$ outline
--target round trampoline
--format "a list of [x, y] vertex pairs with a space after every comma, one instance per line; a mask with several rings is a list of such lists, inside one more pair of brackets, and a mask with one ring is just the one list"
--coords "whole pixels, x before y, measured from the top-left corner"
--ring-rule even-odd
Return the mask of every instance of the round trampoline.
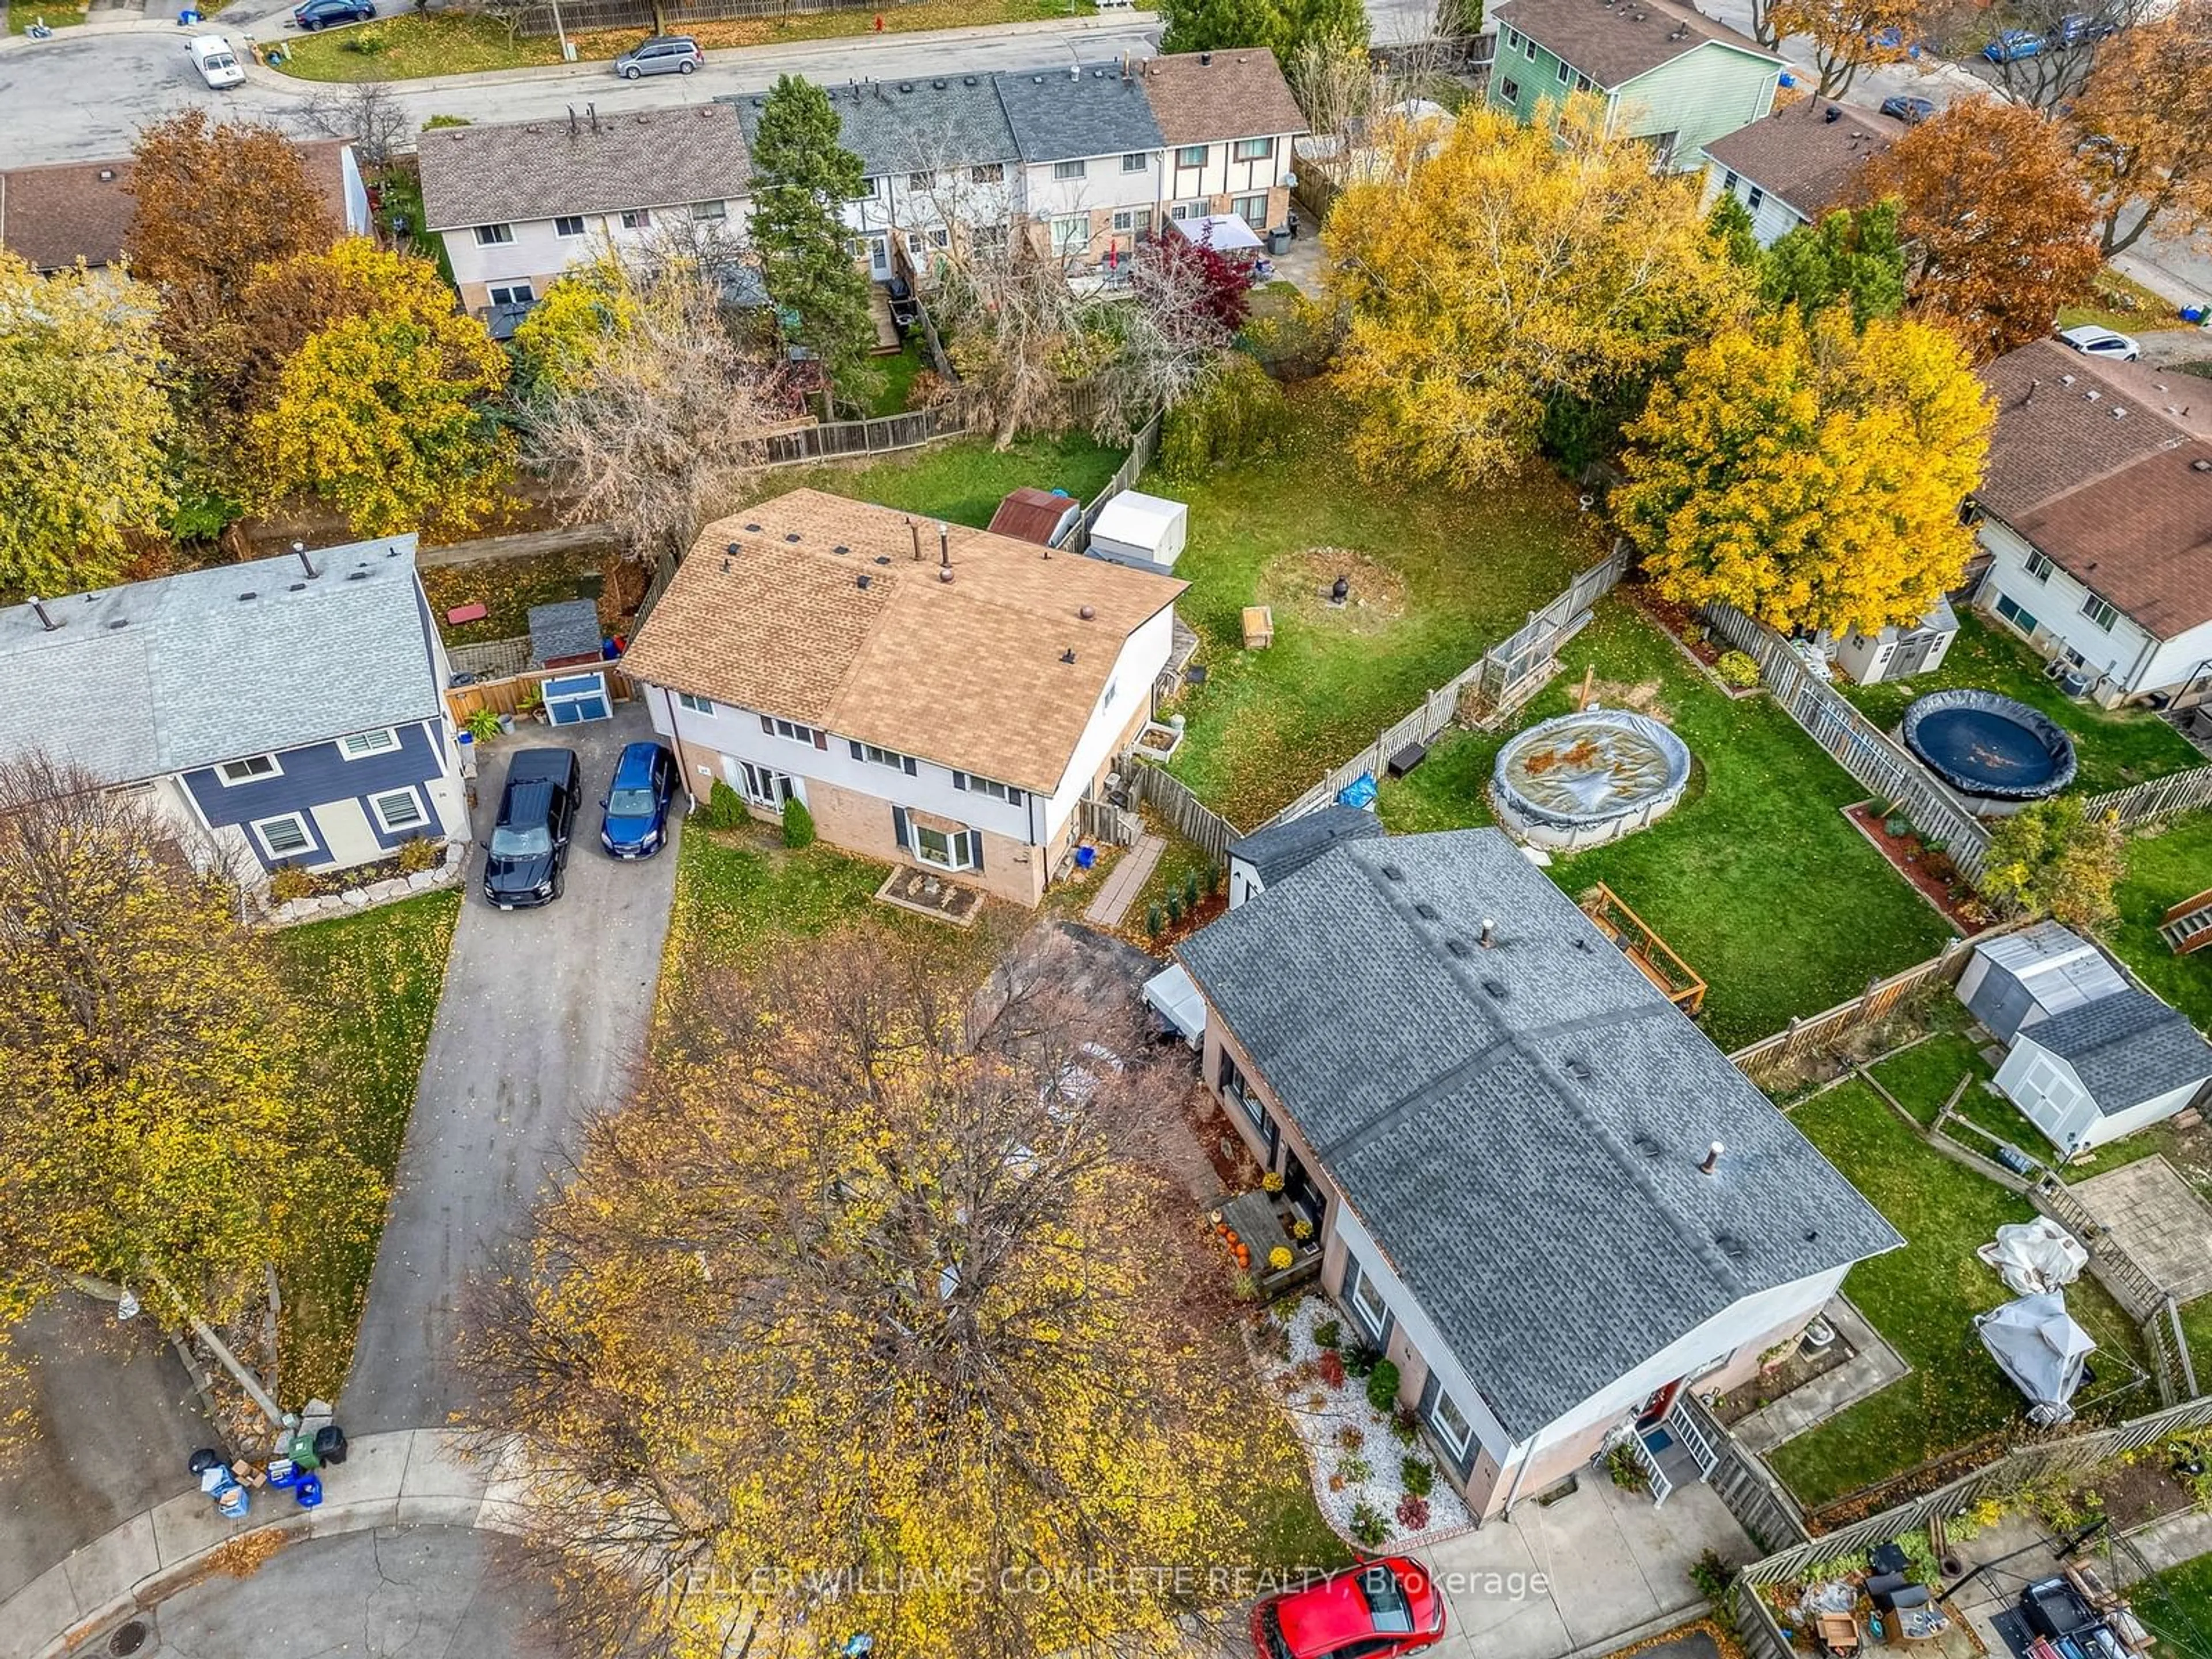
[[1903, 714], [1899, 734], [1907, 748], [1981, 816], [2001, 816], [2065, 789], [2075, 776], [2076, 759], [2070, 735], [2042, 713], [2014, 699], [1979, 690], [1962, 689], [1929, 693], [1914, 701]]
[[1502, 824], [1525, 842], [1545, 848], [1578, 848], [1604, 844], [1650, 824], [1678, 804], [1690, 775], [1690, 751], [1669, 727], [1647, 716], [1627, 710], [1593, 709], [1542, 721], [1510, 741], [1496, 759], [1491, 788], [1492, 801]]

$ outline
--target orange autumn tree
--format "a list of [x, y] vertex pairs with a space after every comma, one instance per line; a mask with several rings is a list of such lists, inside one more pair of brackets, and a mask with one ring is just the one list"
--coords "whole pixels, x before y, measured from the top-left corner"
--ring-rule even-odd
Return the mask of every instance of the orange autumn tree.
[[1859, 332], [1841, 304], [1804, 324], [1790, 307], [1692, 351], [1680, 374], [1658, 388], [1629, 435], [1625, 483], [1611, 497], [1617, 521], [1644, 553], [1645, 568], [1668, 598], [1692, 605], [1723, 601], [1776, 627], [1869, 631], [1917, 619], [1960, 580], [1972, 544], [1958, 506], [1979, 481], [1993, 412], [1959, 344], [1946, 333], [1908, 319], [1875, 318]]
[[1902, 61], [1925, 13], [1921, 0], [1775, 0], [1766, 9], [1766, 22], [1777, 38], [1802, 33], [1812, 40], [1818, 79], [1812, 98], [1820, 100], [1840, 97], [1848, 92], [1862, 69]]
[[2156, 222], [2169, 234], [2201, 229], [2212, 217], [2212, 0], [2187, 0], [2167, 15], [2125, 32], [2106, 47], [2072, 114], [2084, 138], [2080, 163], [2102, 199], [2100, 247], [2106, 258], [2130, 248]]
[[2059, 308], [2087, 295], [2100, 263], [2096, 204], [2077, 169], [2068, 136], [2029, 107], [1983, 97], [1953, 105], [1906, 133], [1861, 169], [1850, 201], [1862, 206], [1894, 198], [1901, 203], [1900, 228], [1908, 243], [1907, 297], [1911, 313], [1952, 331], [1979, 362], [2048, 334]]

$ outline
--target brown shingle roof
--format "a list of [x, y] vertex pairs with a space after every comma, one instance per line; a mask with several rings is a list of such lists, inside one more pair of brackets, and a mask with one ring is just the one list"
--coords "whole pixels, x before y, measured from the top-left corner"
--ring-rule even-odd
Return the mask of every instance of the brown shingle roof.
[[1781, 199], [1808, 220], [1817, 220], [1836, 204], [1865, 161], [1886, 151], [1905, 129], [1901, 123], [1877, 113], [1814, 98], [1778, 112], [1706, 145], [1704, 152], [1715, 161]]
[[1058, 787], [1128, 635], [1172, 602], [1186, 583], [1094, 559], [1042, 553], [1035, 544], [954, 525], [948, 532], [952, 580], [939, 580], [937, 528], [933, 520], [804, 489], [765, 501], [708, 527], [655, 606], [625, 658], [625, 670], [645, 681], [794, 720], [1044, 793]]
[[2074, 576], [2161, 638], [2212, 620], [2212, 386], [2167, 371], [2089, 356], [2044, 340], [2008, 353], [1978, 371], [1997, 404], [1987, 476], [1975, 499]]
[[1708, 44], [1727, 46], [1779, 65], [1780, 59], [1745, 36], [1674, 0], [1509, 0], [1491, 10], [1494, 21], [1512, 26], [1602, 88], [1611, 90]]
[[[0, 243], [40, 270], [54, 270], [71, 266], [80, 258], [93, 268], [113, 264], [121, 258], [136, 208], [129, 188], [136, 167], [130, 158], [0, 170]], [[348, 141], [333, 139], [296, 143], [309, 175], [321, 185], [332, 221], [343, 229], [345, 224], [345, 186], [341, 157]]]
[[583, 118], [442, 129], [423, 134], [417, 146], [427, 228], [433, 230], [746, 198], [750, 191], [750, 161], [738, 112], [727, 104], [713, 103]]
[[988, 526], [989, 532], [1042, 545], [1049, 545], [1063, 518], [1077, 505], [1071, 498], [1034, 487], [1022, 486], [1009, 493], [996, 509]]
[[1270, 49], [1242, 48], [1207, 52], [1155, 57], [1142, 65], [1143, 87], [1161, 133], [1170, 146], [1215, 143], [1228, 139], [1303, 133], [1308, 127]]

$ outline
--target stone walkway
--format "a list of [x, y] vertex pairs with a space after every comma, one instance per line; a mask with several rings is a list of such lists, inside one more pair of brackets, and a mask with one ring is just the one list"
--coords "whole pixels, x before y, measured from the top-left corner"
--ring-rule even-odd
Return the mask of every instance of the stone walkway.
[[1164, 841], [1158, 836], [1146, 834], [1119, 860], [1084, 913], [1085, 921], [1108, 928], [1120, 923], [1164, 852]]
[[1823, 1309], [1823, 1315], [1853, 1349], [1855, 1357], [1765, 1407], [1732, 1426], [1731, 1434], [1747, 1450], [1763, 1455], [1784, 1441], [1812, 1428], [1907, 1374], [1910, 1368], [1848, 1301], [1839, 1295]]
[[2212, 1210], [2162, 1155], [2156, 1155], [2072, 1185], [2073, 1194], [2130, 1256], [2179, 1301], [2187, 1302], [2212, 1292]]

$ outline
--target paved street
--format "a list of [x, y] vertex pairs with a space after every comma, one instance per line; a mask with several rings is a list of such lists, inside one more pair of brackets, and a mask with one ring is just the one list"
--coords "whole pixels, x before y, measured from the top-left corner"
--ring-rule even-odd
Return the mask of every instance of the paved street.
[[557, 1170], [586, 1116], [612, 1103], [640, 1047], [653, 994], [674, 884], [675, 847], [641, 864], [617, 864], [597, 847], [598, 805], [622, 743], [650, 735], [641, 703], [619, 704], [616, 720], [552, 732], [532, 726], [493, 749], [477, 785], [477, 843], [488, 837], [509, 753], [528, 744], [561, 743], [580, 752], [585, 788], [562, 896], [541, 909], [502, 914], [480, 898], [481, 852], [471, 854], [468, 888], [398, 1175], [340, 1418], [354, 1434], [442, 1425], [465, 1401], [453, 1359], [465, 1284], [520, 1226], [549, 1173]]

